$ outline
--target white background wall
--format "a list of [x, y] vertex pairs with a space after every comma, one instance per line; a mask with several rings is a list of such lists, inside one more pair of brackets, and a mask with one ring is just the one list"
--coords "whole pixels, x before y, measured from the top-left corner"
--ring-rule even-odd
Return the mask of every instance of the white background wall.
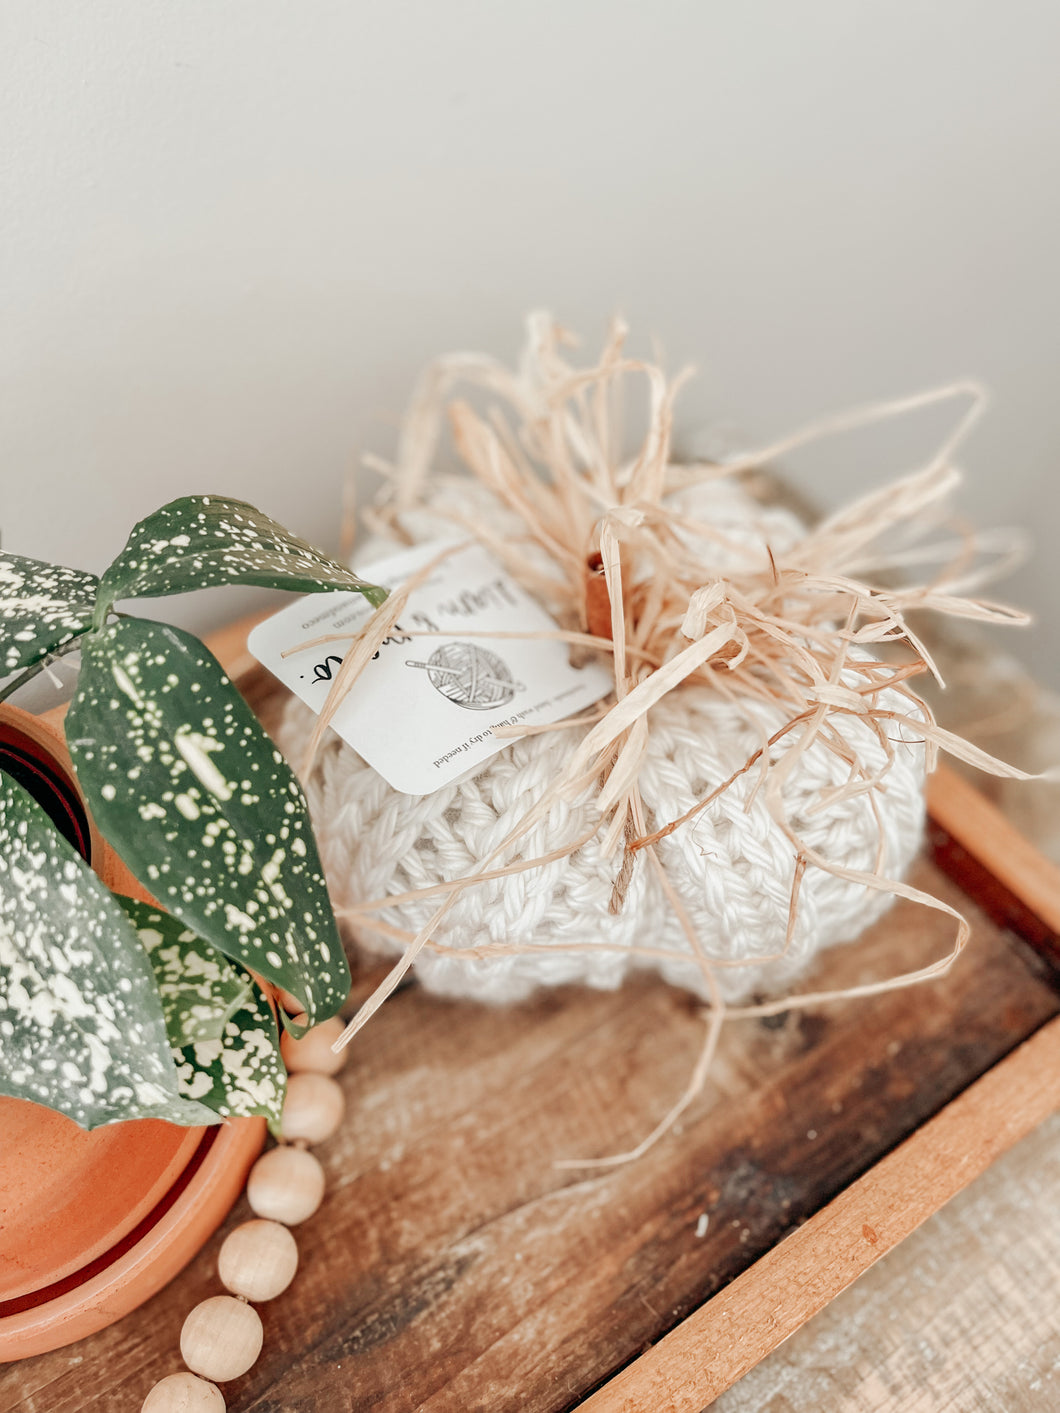
[[[395, 420], [420, 363], [455, 346], [515, 353], [524, 310], [544, 303], [593, 341], [614, 309], [625, 311], [646, 350], [656, 335], [673, 365], [694, 357], [702, 373], [684, 400], [680, 436], [692, 448], [715, 420], [755, 438], [776, 434], [820, 411], [975, 372], [993, 386], [996, 405], [964, 457], [971, 477], [962, 505], [978, 523], [1015, 522], [1035, 531], [1039, 555], [1009, 588], [1045, 620], [1013, 644], [1041, 676], [1060, 684], [1057, 354], [1060, 350], [1060, 104], [1056, 80], [1060, 11], [1051, 2], [958, 0], [728, 0], [507, 0], [0, 0], [0, 379], [0, 520], [5, 548], [98, 569], [118, 550], [133, 519], [178, 493], [218, 490], [249, 499], [330, 548], [336, 547], [340, 479], [357, 449], [390, 450]], [[912, 441], [854, 441], [795, 468], [809, 493], [832, 504], [902, 465]], [[215, 620], [247, 599], [188, 605], [191, 621]]]

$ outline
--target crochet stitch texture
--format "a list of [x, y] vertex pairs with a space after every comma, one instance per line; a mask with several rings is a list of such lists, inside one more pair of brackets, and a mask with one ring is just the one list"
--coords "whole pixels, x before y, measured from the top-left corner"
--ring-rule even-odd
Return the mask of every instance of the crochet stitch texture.
[[[703, 976], [657, 874], [644, 854], [637, 855], [621, 907], [611, 910], [622, 856], [603, 853], [600, 833], [570, 856], [462, 890], [434, 937], [460, 955], [426, 949], [415, 962], [418, 979], [433, 992], [499, 1002], [518, 1000], [539, 987], [578, 983], [615, 989], [634, 966], [651, 966], [672, 984], [705, 996]], [[528, 807], [561, 774], [585, 727], [514, 740], [474, 773], [421, 798], [397, 793], [334, 733], [329, 733], [304, 784], [329, 886], [337, 909], [466, 876], [514, 830]], [[796, 860], [792, 843], [769, 812], [751, 769], [705, 810], [658, 843], [658, 855], [730, 1002], [785, 988], [822, 948], [853, 939], [891, 904], [891, 897], [811, 865], [802, 880], [793, 935], [786, 941]], [[884, 792], [852, 795], [822, 807], [822, 793], [846, 781], [846, 765], [818, 742], [804, 752], [782, 790], [788, 820], [805, 843], [838, 866], [901, 878], [918, 851], [924, 822], [924, 747], [898, 724]], [[785, 720], [780, 710], [759, 702], [730, 703], [699, 682], [672, 692], [652, 709], [650, 738], [638, 781], [651, 827], [676, 819], [738, 770]], [[718, 574], [731, 567], [731, 556], [762, 555], [798, 540], [803, 526], [787, 509], [762, 506], [730, 479], [696, 487], [694, 514], [724, 532], [731, 545], [711, 547]], [[572, 801], [560, 801], [519, 843], [520, 858], [544, 856], [585, 834], [594, 823], [595, 793], [588, 790]], [[316, 719], [308, 707], [291, 699], [280, 726], [279, 745], [297, 766]], [[375, 914], [386, 924], [416, 934], [438, 907], [436, 896], [395, 905]], [[867, 771], [885, 766], [883, 746], [869, 728], [854, 720], [844, 730]], [[353, 931], [357, 944], [370, 952], [399, 956], [403, 943], [372, 929], [372, 916], [364, 914]], [[417, 511], [407, 521], [418, 539], [437, 534], [440, 523]], [[634, 946], [678, 952], [682, 957], [648, 959], [632, 955]], [[483, 944], [535, 950], [490, 956], [473, 955]], [[880, 703], [908, 710], [908, 702], [888, 691]]]

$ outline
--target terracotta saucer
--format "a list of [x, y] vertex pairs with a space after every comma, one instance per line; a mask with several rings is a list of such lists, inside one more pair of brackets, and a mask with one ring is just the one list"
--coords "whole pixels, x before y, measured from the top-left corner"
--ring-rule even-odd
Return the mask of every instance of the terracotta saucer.
[[0, 1131], [5, 1136], [0, 1156], [0, 1307], [64, 1279], [113, 1248], [156, 1208], [187, 1167], [202, 1140], [204, 1129], [184, 1129], [156, 1121], [129, 1122], [86, 1132], [64, 1116], [23, 1100], [0, 1097]]
[[[205, 1128], [184, 1129], [154, 1121], [129, 1122], [85, 1133], [62, 1116], [23, 1101], [0, 1100], [0, 1131], [6, 1134], [0, 1161], [0, 1363], [43, 1353], [94, 1333], [140, 1305], [176, 1275], [218, 1228], [239, 1196], [266, 1136], [264, 1119], [246, 1119]], [[6, 1142], [8, 1123], [18, 1132], [14, 1145]]]

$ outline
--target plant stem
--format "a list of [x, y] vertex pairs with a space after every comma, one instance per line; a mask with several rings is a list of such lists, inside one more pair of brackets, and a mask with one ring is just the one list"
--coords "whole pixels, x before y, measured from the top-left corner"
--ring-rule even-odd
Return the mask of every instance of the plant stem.
[[[71, 652], [79, 650], [79, 640], [87, 634], [98, 631], [94, 622], [79, 630], [59, 648], [46, 651], [39, 660], [23, 670], [19, 675], [0, 687], [0, 704], [45, 669], [50, 662], [60, 660]], [[134, 616], [127, 613], [111, 609], [107, 616], [119, 619], [126, 619]]]
[[78, 639], [92, 629], [84, 628], [59, 649], [46, 652], [38, 661], [32, 664], [7, 683], [0, 687], [0, 704], [42, 672], [51, 661], [57, 661], [78, 647]]

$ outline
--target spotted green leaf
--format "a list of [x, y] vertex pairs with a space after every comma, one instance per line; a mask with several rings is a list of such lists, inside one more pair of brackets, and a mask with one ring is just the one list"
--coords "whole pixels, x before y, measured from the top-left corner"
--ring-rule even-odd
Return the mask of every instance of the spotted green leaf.
[[47, 653], [56, 650], [91, 625], [99, 580], [91, 574], [14, 555], [3, 553], [0, 557], [0, 677], [37, 662]]
[[304, 593], [338, 589], [359, 591], [376, 606], [386, 598], [385, 590], [369, 584], [246, 502], [208, 496], [190, 496], [171, 502], [135, 526], [124, 549], [102, 577], [97, 624], [102, 623], [107, 609], [115, 600], [136, 596], [151, 597], [228, 584], [246, 584], [286, 589]]
[[0, 771], [0, 1091], [59, 1110], [87, 1129], [124, 1119], [153, 1116], [188, 1126], [215, 1121], [208, 1109], [180, 1096], [151, 967], [137, 936], [114, 897], [52, 825], [42, 808], [6, 774]]
[[136, 899], [117, 897], [136, 930], [154, 969], [180, 1092], [188, 1099], [201, 1103], [221, 1117], [263, 1115], [274, 1128], [278, 1124], [286, 1089], [286, 1069], [280, 1054], [275, 1016], [250, 975], [173, 917]]
[[186, 1097], [206, 1106], [221, 1117], [263, 1115], [276, 1132], [286, 1092], [286, 1069], [279, 1050], [277, 1024], [271, 1009], [261, 992], [255, 987], [248, 1001], [228, 1021], [220, 1038], [196, 1043], [173, 1052], [180, 1089]]
[[209, 651], [190, 634], [168, 625], [128, 617], [85, 637], [78, 689], [66, 719], [66, 735], [74, 766], [97, 823], [133, 872], [163, 908], [230, 957], [299, 998], [312, 1024], [338, 1011], [351, 985], [348, 968], [331, 910], [304, 799], [298, 781]]
[[227, 1022], [245, 1004], [255, 988], [252, 977], [173, 916], [143, 902], [123, 896], [117, 896], [148, 955], [154, 974], [170, 1044], [178, 1048], [197, 1042], [217, 1039], [224, 1033]]

